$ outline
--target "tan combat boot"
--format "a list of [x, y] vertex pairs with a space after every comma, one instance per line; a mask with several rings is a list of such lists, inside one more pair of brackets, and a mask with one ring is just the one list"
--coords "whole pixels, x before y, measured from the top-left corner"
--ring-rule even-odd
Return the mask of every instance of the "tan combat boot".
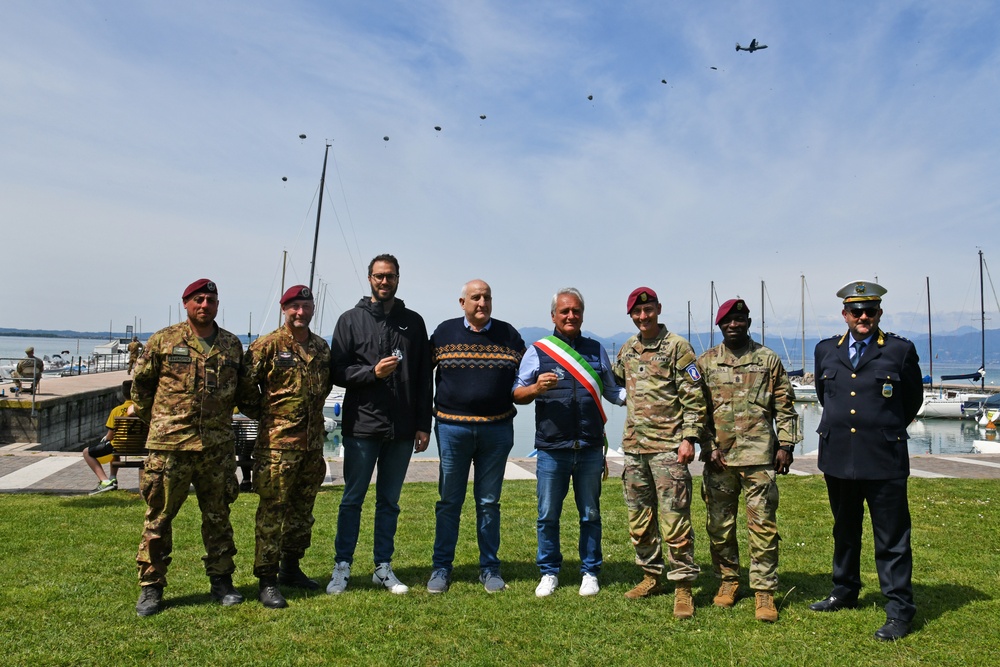
[[756, 601], [755, 616], [758, 621], [775, 623], [778, 619], [778, 613], [774, 603], [773, 593], [768, 591], [756, 591]]
[[692, 586], [691, 582], [678, 582], [675, 589], [675, 598], [673, 616], [678, 619], [685, 619], [692, 618], [694, 614], [694, 607], [692, 593]]
[[723, 580], [717, 593], [713, 600], [714, 605], [721, 607], [733, 607], [736, 601], [739, 584], [738, 580], [727, 579]]
[[632, 589], [623, 595], [629, 599], [637, 599], [649, 597], [662, 593], [663, 591], [658, 577], [648, 573], [644, 575], [643, 580]]

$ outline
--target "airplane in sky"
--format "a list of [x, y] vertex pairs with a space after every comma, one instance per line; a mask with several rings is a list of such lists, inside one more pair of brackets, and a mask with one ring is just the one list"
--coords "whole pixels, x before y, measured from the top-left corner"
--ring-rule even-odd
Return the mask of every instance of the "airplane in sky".
[[765, 49], [769, 47], [766, 45], [759, 45], [756, 39], [753, 39], [748, 47], [742, 47], [737, 41], [736, 46], [736, 51], [746, 51], [751, 53], [755, 51], [761, 49]]

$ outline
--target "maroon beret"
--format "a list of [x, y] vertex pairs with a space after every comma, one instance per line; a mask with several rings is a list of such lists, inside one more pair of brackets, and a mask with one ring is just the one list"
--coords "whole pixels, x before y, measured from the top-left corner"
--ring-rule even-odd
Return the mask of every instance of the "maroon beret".
[[209, 279], [205, 278], [202, 278], [190, 284], [184, 291], [182, 295], [182, 300], [186, 300], [195, 293], [208, 293], [218, 295], [217, 285]]
[[733, 311], [749, 317], [749, 310], [744, 300], [742, 299], [731, 299], [721, 304], [717, 312], [715, 323], [717, 325], [728, 315]]
[[302, 285], [296, 285], [287, 289], [282, 296], [279, 304], [284, 307], [286, 303], [297, 299], [313, 301], [313, 295], [309, 287]]
[[629, 296], [627, 302], [627, 313], [630, 313], [632, 309], [637, 303], [641, 304], [650, 303], [657, 303], [658, 299], [655, 291], [647, 287], [639, 287], [632, 291]]

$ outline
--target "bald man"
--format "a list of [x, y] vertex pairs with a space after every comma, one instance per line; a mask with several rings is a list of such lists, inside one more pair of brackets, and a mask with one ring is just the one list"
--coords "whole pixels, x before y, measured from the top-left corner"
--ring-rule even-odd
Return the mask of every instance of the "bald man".
[[513, 447], [513, 418], [515, 414], [511, 391], [525, 346], [521, 336], [511, 324], [492, 318], [492, 294], [490, 286], [482, 280], [472, 280], [463, 286], [458, 302], [464, 313], [463, 317], [447, 320], [437, 327], [430, 339], [436, 374], [435, 409], [435, 434], [440, 454], [439, 501], [436, 505], [436, 527], [432, 572], [428, 584], [429, 593], [445, 593], [450, 585], [461, 511], [466, 494], [470, 465], [474, 463], [474, 491], [479, 551], [480, 581], [487, 592], [498, 592], [507, 588], [500, 574], [500, 496], [507, 457]]

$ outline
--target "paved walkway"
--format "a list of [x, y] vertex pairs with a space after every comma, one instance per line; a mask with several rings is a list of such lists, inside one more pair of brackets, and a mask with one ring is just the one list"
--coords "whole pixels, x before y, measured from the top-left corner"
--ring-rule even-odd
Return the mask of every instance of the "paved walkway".
[[[96, 487], [96, 479], [82, 459], [80, 453], [68, 452], [29, 452], [14, 446], [0, 447], [0, 493], [40, 493], [62, 495], [75, 495], [87, 493]], [[927, 478], [967, 478], [1000, 479], [1000, 454], [967, 454], [963, 455], [915, 455], [910, 458], [912, 476]], [[438, 459], [416, 458], [411, 461], [406, 478], [407, 482], [438, 482]], [[508, 459], [505, 479], [535, 479], [536, 460], [532, 458]], [[327, 460], [328, 472], [325, 485], [343, 485], [343, 458], [330, 456]], [[819, 474], [814, 455], [795, 458], [791, 474], [802, 475]], [[119, 488], [138, 492], [138, 469], [124, 468], [119, 471]], [[620, 476], [622, 469], [621, 458], [610, 457], [609, 462], [610, 476]], [[691, 467], [692, 474], [697, 476], [702, 473], [702, 464], [695, 462]]]

